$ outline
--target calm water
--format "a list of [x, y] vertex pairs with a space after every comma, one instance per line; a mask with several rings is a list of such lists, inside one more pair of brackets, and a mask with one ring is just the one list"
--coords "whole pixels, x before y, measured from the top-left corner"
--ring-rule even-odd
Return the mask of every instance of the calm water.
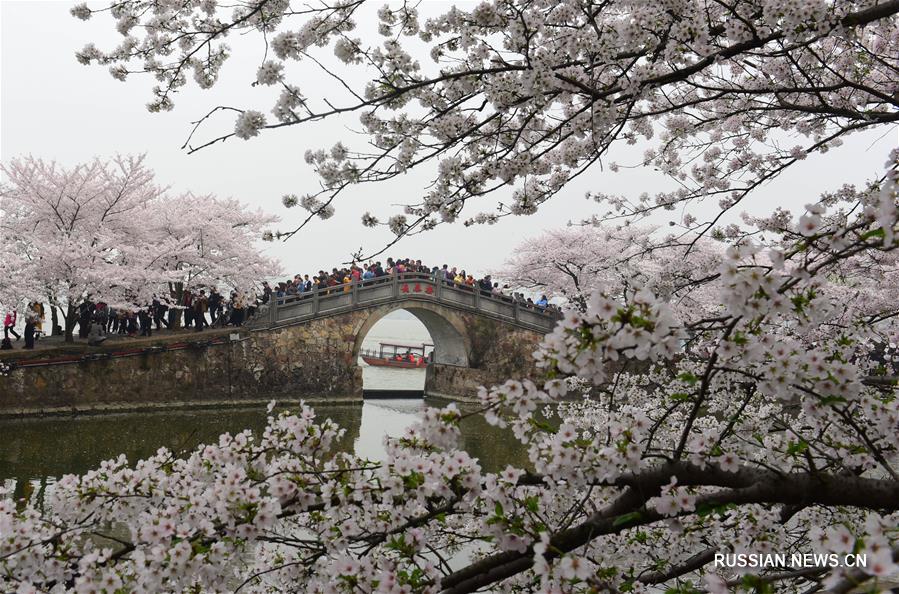
[[[192, 450], [199, 444], [215, 442], [220, 434], [248, 429], [259, 431], [264, 427], [267, 414], [264, 407], [249, 409], [206, 410], [167, 412], [150, 412], [66, 418], [0, 420], [0, 484], [13, 489], [19, 497], [32, 489], [40, 489], [54, 482], [55, 478], [68, 473], [82, 473], [97, 466], [101, 461], [124, 453], [132, 462], [150, 455], [163, 446], [180, 453]], [[354, 405], [345, 404], [313, 405], [319, 419], [330, 418], [348, 430], [339, 448], [372, 459], [384, 459], [383, 439], [385, 435], [398, 436], [415, 420], [416, 414], [425, 403], [421, 400], [376, 400]], [[462, 446], [478, 459], [486, 470], [500, 470], [508, 464], [523, 465], [527, 458], [521, 446], [508, 431], [489, 426], [478, 416], [462, 421]]]
[[[132, 462], [150, 455], [162, 446], [177, 452], [191, 451], [199, 444], [215, 442], [220, 434], [248, 429], [258, 432], [264, 427], [267, 415], [264, 406], [260, 408], [137, 413], [57, 418], [0, 420], [0, 484], [14, 489], [19, 496], [53, 483], [55, 478], [68, 473], [82, 473], [97, 466], [99, 462], [124, 453]], [[374, 400], [359, 404], [312, 404], [320, 419], [330, 418], [348, 430], [339, 448], [373, 459], [383, 459], [383, 439], [385, 435], [398, 436], [412, 423], [425, 402], [419, 400]], [[489, 470], [500, 470], [508, 464], [523, 465], [527, 459], [524, 450], [508, 431], [489, 426], [479, 416], [464, 420], [462, 430], [463, 447]], [[364, 341], [364, 348], [377, 348], [379, 342], [428, 342], [430, 338], [423, 326], [408, 313], [400, 312], [384, 319], [372, 329]], [[365, 389], [421, 390], [424, 384], [424, 370], [401, 370], [369, 367], [362, 365]]]

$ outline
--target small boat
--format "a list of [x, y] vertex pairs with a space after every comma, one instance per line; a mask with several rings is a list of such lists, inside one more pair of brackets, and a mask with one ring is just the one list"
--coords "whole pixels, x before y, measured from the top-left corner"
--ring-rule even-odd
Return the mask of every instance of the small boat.
[[416, 345], [385, 343], [380, 343], [377, 355], [372, 351], [361, 353], [362, 360], [369, 365], [383, 367], [388, 367], [404, 369], [421, 369], [427, 367], [429, 354], [433, 352], [433, 344], [427, 343]]

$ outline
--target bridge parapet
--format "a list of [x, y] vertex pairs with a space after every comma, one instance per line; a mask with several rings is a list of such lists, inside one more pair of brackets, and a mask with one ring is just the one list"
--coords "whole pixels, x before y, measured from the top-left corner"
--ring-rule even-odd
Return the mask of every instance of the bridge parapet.
[[513, 325], [543, 333], [551, 332], [559, 318], [558, 313], [545, 311], [515, 302], [511, 298], [485, 293], [477, 287], [460, 286], [432, 278], [429, 274], [417, 273], [403, 273], [360, 282], [344, 284], [280, 299], [274, 297], [268, 312], [268, 323], [273, 327], [292, 324], [375, 306], [400, 302], [425, 301], [490, 317]]

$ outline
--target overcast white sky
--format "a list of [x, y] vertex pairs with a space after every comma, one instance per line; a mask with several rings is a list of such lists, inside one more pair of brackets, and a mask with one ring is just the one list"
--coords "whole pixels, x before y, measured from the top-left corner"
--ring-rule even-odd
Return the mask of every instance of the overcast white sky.
[[[306, 149], [329, 147], [338, 139], [358, 143], [349, 128], [359, 129], [356, 116], [300, 127], [287, 127], [247, 141], [235, 138], [188, 156], [180, 148], [191, 127], [190, 123], [218, 104], [257, 109], [268, 114], [273, 103], [270, 89], [250, 88], [263, 51], [258, 38], [231, 38], [232, 54], [219, 85], [207, 92], [192, 86], [177, 96], [174, 112], [153, 115], [146, 110], [152, 79], [136, 77], [124, 83], [112, 79], [104, 67], [78, 65], [73, 54], [91, 40], [102, 49], [109, 49], [120, 40], [110, 16], [101, 14], [85, 24], [68, 15], [74, 1], [0, 1], [0, 158], [31, 154], [70, 165], [98, 156], [145, 152], [159, 182], [177, 190], [231, 196], [282, 216], [282, 228], [292, 228], [305, 211], [283, 209], [279, 198], [286, 193], [303, 194], [317, 189], [317, 180], [302, 158]], [[521, 239], [597, 213], [596, 205], [583, 199], [586, 190], [635, 195], [668, 187], [664, 181], [643, 170], [614, 174], [597, 170], [580, 178], [535, 216], [505, 219], [500, 225], [466, 228], [459, 224], [405, 240], [385, 255], [419, 258], [431, 264], [451, 263], [479, 273], [499, 266]], [[384, 216], [398, 210], [390, 205], [414, 200], [430, 177], [425, 170], [379, 187], [370, 185], [354, 189], [337, 204], [337, 216], [327, 221], [318, 221], [284, 244], [266, 245], [290, 273], [310, 272], [342, 262], [361, 245], [370, 252], [384, 245], [392, 235], [385, 229], [364, 229], [358, 220], [367, 209]], [[859, 182], [880, 172], [896, 133], [858, 136], [836, 151], [807, 161], [757, 195], [752, 210], [763, 213], [778, 203], [798, 210], [813, 195], [849, 181]], [[301, 66], [289, 76], [310, 99], [337, 91], [333, 83]], [[208, 133], [231, 131], [233, 115], [213, 121]], [[430, 1], [425, 10], [434, 13], [450, 6], [449, 2]], [[358, 34], [373, 40], [373, 33], [363, 27]], [[358, 74], [351, 72], [348, 79], [359, 81]]]

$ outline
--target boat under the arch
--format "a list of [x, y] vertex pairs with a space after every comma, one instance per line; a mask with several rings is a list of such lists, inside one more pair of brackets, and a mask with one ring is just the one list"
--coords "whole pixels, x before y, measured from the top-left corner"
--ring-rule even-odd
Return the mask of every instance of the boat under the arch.
[[430, 343], [413, 344], [399, 343], [391, 343], [381, 342], [376, 355], [374, 351], [363, 352], [359, 354], [365, 363], [372, 366], [402, 369], [421, 369], [426, 368], [433, 353], [434, 345]]

